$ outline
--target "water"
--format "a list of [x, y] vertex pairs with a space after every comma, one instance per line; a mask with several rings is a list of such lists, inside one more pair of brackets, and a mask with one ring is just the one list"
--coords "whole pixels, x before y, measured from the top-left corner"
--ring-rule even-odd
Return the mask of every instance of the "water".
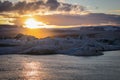
[[45, 55], [40, 56], [26, 55], [1, 55], [0, 58], [0, 80], [120, 80], [120, 51], [109, 51], [111, 52], [106, 52], [104, 53], [105, 55], [95, 57], [81, 57], [62, 55]]

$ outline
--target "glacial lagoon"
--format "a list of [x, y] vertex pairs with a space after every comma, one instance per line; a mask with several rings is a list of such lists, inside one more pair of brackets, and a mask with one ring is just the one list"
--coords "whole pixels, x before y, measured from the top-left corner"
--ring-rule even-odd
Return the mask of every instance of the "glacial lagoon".
[[0, 80], [120, 80], [120, 51], [108, 51], [103, 53], [105, 54], [101, 56], [85, 57], [81, 57], [65, 55], [55, 54], [57, 55], [20, 55], [16, 54], [0, 55]]

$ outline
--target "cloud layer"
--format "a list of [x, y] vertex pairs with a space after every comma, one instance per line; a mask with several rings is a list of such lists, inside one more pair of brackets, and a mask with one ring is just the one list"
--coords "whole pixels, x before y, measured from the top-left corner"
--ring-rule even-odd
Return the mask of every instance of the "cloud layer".
[[[89, 13], [90, 14], [86, 14], [88, 12], [85, 7], [80, 5], [76, 5], [60, 2], [59, 2], [56, 0], [28, 0], [30, 1], [25, 0], [21, 0], [15, 3], [13, 3], [9, 1], [0, 1], [0, 16], [7, 16], [8, 12], [9, 13], [10, 17], [9, 15], [8, 18], [11, 18], [11, 14], [9, 12], [10, 12], [14, 13], [14, 19], [15, 17], [14, 21], [15, 19], [17, 20], [13, 22], [16, 24], [21, 24], [23, 23], [19, 21], [20, 19], [18, 18], [24, 18], [20, 16], [19, 17], [17, 16], [15, 16], [15, 12], [16, 13], [20, 15], [30, 14], [34, 13], [34, 16], [40, 21], [45, 23], [49, 25], [65, 26], [69, 26], [86, 25], [120, 25], [120, 15], [115, 15], [100, 13], [95, 13], [89, 12]], [[46, 16], [45, 13], [48, 13], [50, 12], [53, 14], [48, 14]], [[44, 15], [38, 14], [40, 13], [44, 14]], [[80, 14], [85, 14], [87, 15], [82, 15]], [[23, 21], [22, 19], [21, 21]]]
[[64, 26], [79, 25], [120, 25], [120, 16], [118, 15], [114, 15], [99, 13], [91, 13], [87, 15], [65, 15], [59, 14], [55, 15], [51, 15], [37, 16], [37, 20], [38, 18], [39, 20], [44, 22], [44, 23], [48, 22], [49, 25], [55, 25]]
[[9, 1], [5, 1], [1, 2], [0, 0], [0, 12], [5, 12], [14, 11], [18, 11], [20, 13], [26, 13], [28, 10], [28, 12], [32, 11], [33, 12], [38, 11], [39, 12], [43, 12], [43, 13], [47, 11], [55, 11], [70, 12], [75, 12], [79, 13], [85, 11], [85, 8], [82, 6], [78, 5], [74, 5], [66, 3], [59, 2], [56, 0], [37, 0], [36, 2], [36, 0], [28, 2], [23, 0], [15, 3], [13, 3]]

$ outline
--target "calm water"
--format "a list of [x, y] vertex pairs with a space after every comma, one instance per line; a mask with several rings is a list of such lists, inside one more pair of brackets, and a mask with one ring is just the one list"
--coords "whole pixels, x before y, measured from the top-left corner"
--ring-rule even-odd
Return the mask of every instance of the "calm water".
[[0, 80], [120, 80], [120, 51], [113, 51], [109, 52], [105, 52], [103, 56], [91, 57], [79, 57], [63, 55], [50, 55], [42, 56], [24, 55], [1, 55], [0, 58]]

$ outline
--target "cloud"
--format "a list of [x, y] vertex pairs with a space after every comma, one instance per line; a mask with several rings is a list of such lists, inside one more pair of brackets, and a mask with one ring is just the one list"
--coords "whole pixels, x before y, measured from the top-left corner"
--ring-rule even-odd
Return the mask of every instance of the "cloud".
[[36, 18], [40, 21], [42, 21], [47, 24], [50, 25], [65, 26], [70, 26], [85, 25], [120, 25], [120, 16], [118, 15], [114, 15], [99, 13], [91, 13], [87, 15], [64, 15], [60, 14], [52, 15], [36, 16]]
[[112, 10], [109, 12], [118, 12], [119, 14], [120, 10], [119, 9], [117, 10]]
[[34, 12], [38, 11], [39, 12], [43, 12], [43, 10], [45, 14], [46, 10], [49, 11], [54, 11], [59, 12], [57, 11], [61, 12], [59, 11], [66, 12], [79, 12], [79, 13], [83, 11], [85, 11], [85, 7], [78, 5], [74, 5], [66, 3], [60, 2], [59, 2], [56, 0], [29, 0], [29, 2], [26, 0], [22, 0], [21, 2], [21, 0], [15, 3], [13, 3], [9, 1], [0, 1], [0, 12], [4, 12], [17, 11], [19, 13], [23, 13], [23, 14], [27, 12], [32, 12], [30, 11]]
[[[8, 16], [8, 18], [13, 17], [14, 20], [16, 19], [16, 21], [12, 21], [17, 24], [23, 24], [23, 22], [21, 21], [25, 21], [18, 18], [24, 18], [20, 16], [18, 15], [20, 15], [24, 15], [28, 13], [29, 14], [35, 13], [34, 15], [38, 20], [43, 22], [49, 25], [65, 26], [69, 26], [86, 25], [99, 25], [103, 24], [120, 25], [120, 15], [113, 15], [101, 13], [92, 13], [87, 11], [86, 8], [86, 7], [79, 5], [75, 5], [63, 2], [65, 1], [63, 0], [61, 3], [61, 0], [57, 1], [59, 0], [20, 0], [14, 3], [13, 3], [9, 1], [0, 1], [0, 15], [6, 17]], [[44, 14], [45, 15], [42, 15], [38, 13], [40, 13]], [[82, 14], [87, 14], [85, 15], [80, 15]], [[119, 10], [116, 11], [119, 12]], [[47, 14], [46, 16], [45, 13], [46, 14], [47, 12]], [[48, 14], [49, 13], [51, 13], [52, 14]], [[14, 17], [13, 15], [14, 13]]]
[[6, 11], [10, 11], [13, 5], [12, 2], [7, 1], [1, 2], [0, 0], [0, 12]]
[[39, 0], [20, 0], [18, 1], [23, 1], [21, 2], [26, 1], [27, 3], [31, 2], [35, 2]]
[[11, 23], [13, 20], [13, 18], [7, 18], [3, 16], [0, 16], [0, 24], [6, 24], [13, 25], [15, 23]]

